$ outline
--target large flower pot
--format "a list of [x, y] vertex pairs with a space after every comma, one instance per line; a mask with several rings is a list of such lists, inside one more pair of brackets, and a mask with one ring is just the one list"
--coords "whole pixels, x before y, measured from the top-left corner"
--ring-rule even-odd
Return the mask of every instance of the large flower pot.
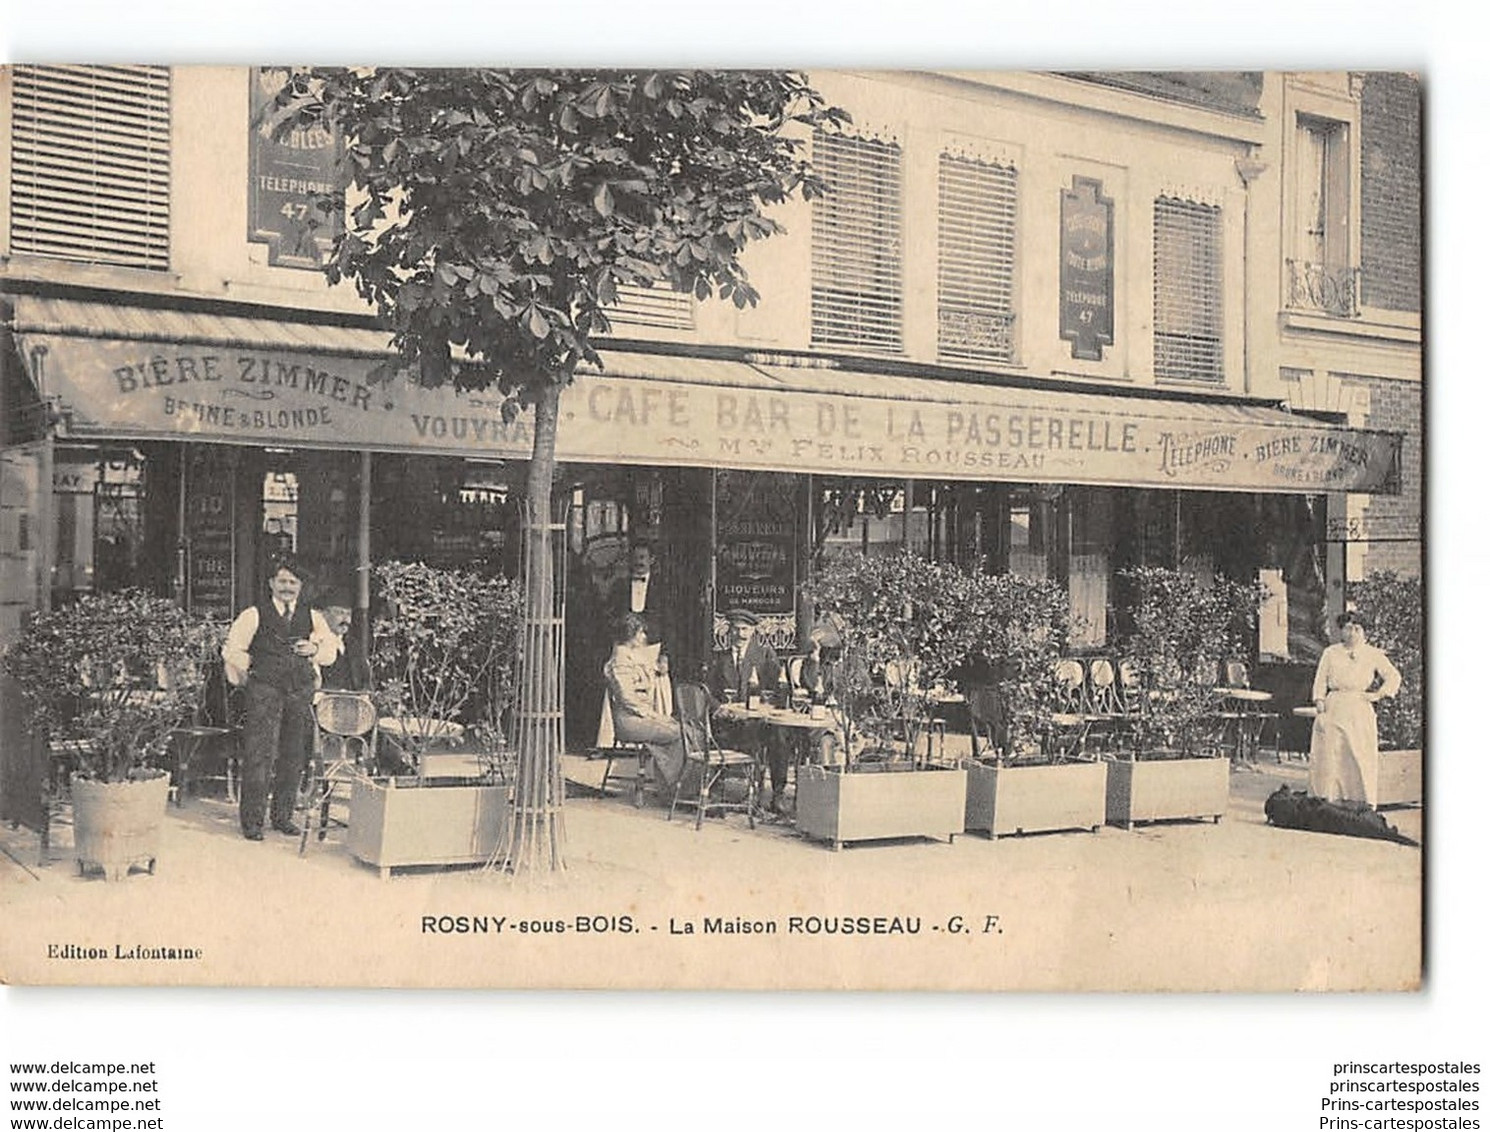
[[1422, 800], [1422, 752], [1418, 750], [1384, 750], [1379, 753], [1375, 807], [1382, 807], [1420, 804]]
[[507, 823], [507, 787], [503, 785], [440, 784], [419, 786], [411, 779], [354, 780], [349, 809], [347, 847], [357, 859], [377, 867], [386, 880], [396, 867], [485, 863], [499, 844]]
[[157, 771], [152, 777], [122, 782], [104, 782], [74, 777], [71, 783], [75, 854], [80, 873], [99, 868], [108, 879], [122, 879], [135, 867], [141, 867], [154, 874], [161, 830], [171, 781], [165, 771]]
[[1088, 829], [1095, 832], [1106, 820], [1106, 795], [1107, 765], [1102, 762], [1074, 762], [1050, 765], [996, 766], [977, 764], [969, 766], [964, 828], [987, 832], [992, 836], [1072, 829]]
[[1120, 760], [1109, 762], [1106, 789], [1106, 821], [1131, 829], [1135, 822], [1206, 817], [1218, 822], [1227, 809], [1229, 793], [1229, 759], [1199, 758]]
[[799, 771], [796, 799], [796, 825], [800, 832], [810, 837], [830, 842], [836, 851], [846, 842], [917, 836], [952, 839], [963, 830], [968, 773], [962, 769], [942, 768], [889, 772], [845, 772], [837, 768], [803, 766]]

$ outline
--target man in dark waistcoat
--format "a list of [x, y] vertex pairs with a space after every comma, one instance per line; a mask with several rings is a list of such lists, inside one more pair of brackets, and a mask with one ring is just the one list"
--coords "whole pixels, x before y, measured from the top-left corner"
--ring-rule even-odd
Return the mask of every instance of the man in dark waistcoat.
[[312, 722], [311, 701], [316, 679], [315, 664], [329, 664], [336, 658], [337, 640], [320, 614], [300, 599], [305, 574], [292, 559], [280, 558], [271, 564], [268, 580], [268, 596], [241, 612], [230, 627], [222, 652], [228, 680], [245, 687], [246, 715], [243, 737], [240, 824], [245, 838], [262, 841], [271, 774], [273, 779], [272, 825], [278, 832], [298, 836], [300, 832], [294, 821], [296, 793], [310, 747]]

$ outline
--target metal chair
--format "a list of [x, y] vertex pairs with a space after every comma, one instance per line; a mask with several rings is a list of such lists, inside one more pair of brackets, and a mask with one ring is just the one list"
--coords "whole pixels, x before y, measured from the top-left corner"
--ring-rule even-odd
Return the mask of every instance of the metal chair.
[[[745, 812], [750, 828], [754, 830], [759, 781], [764, 768], [761, 759], [753, 752], [721, 748], [715, 740], [712, 729], [713, 697], [702, 684], [679, 684], [675, 690], [675, 701], [681, 725], [685, 755], [685, 770], [675, 787], [669, 814], [669, 821], [680, 805], [695, 807], [695, 830], [701, 828], [704, 815], [708, 810]], [[715, 800], [712, 791], [732, 778], [742, 780], [746, 788], [742, 801]], [[681, 796], [690, 763], [698, 769], [698, 791], [695, 798], [689, 799]]]
[[316, 825], [318, 842], [326, 839], [333, 803], [349, 805], [351, 782], [373, 769], [376, 752], [378, 716], [371, 692], [323, 691], [317, 695], [312, 708], [316, 725], [308, 783], [302, 795], [304, 812], [299, 853], [304, 854], [312, 826]]
[[1081, 661], [1073, 658], [1061, 658], [1054, 663], [1053, 673], [1056, 695], [1055, 708], [1047, 718], [1046, 753], [1054, 761], [1065, 761], [1083, 754], [1091, 722], [1085, 691], [1086, 670]]
[[649, 749], [641, 742], [621, 739], [614, 734], [614, 706], [609, 680], [607, 676], [601, 720], [597, 730], [597, 745], [589, 751], [589, 758], [604, 758], [605, 766], [599, 788], [600, 795], [607, 796], [609, 783], [613, 779], [616, 760], [635, 760], [636, 770], [632, 785], [632, 803], [639, 808], [643, 803], [647, 764], [650, 757]]
[[[230, 699], [231, 688], [226, 681], [221, 663], [215, 662], [207, 666], [199, 697], [190, 721], [172, 730], [170, 737], [172, 757], [172, 792], [176, 807], [182, 807], [185, 793], [194, 781], [223, 781], [227, 802], [237, 803], [238, 743], [242, 727], [235, 722]], [[199, 774], [197, 764], [206, 752], [221, 752], [221, 773]], [[167, 682], [177, 677], [166, 671], [163, 676]]]
[[1262, 738], [1269, 723], [1273, 724], [1275, 737], [1274, 746], [1276, 752], [1277, 745], [1278, 714], [1268, 709], [1273, 699], [1272, 693], [1251, 687], [1250, 673], [1245, 662], [1230, 659], [1224, 664], [1225, 686], [1218, 690], [1225, 700], [1221, 715], [1235, 728], [1233, 758], [1236, 764], [1244, 766], [1256, 766], [1262, 745]]

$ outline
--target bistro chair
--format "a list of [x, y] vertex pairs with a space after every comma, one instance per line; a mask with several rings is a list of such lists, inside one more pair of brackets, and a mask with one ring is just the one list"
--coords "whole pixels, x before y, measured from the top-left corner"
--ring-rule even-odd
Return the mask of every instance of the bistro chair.
[[[241, 728], [234, 721], [230, 691], [220, 661], [207, 665], [199, 697], [189, 722], [172, 730], [170, 738], [172, 793], [176, 807], [181, 807], [185, 795], [193, 783], [201, 781], [222, 781], [228, 802], [237, 803], [238, 742]], [[175, 674], [162, 671], [163, 685], [175, 679]], [[210, 772], [203, 773], [204, 759], [211, 754], [219, 757], [205, 766]]]
[[1271, 692], [1252, 688], [1247, 664], [1238, 660], [1227, 660], [1223, 667], [1225, 683], [1218, 691], [1223, 698], [1221, 716], [1234, 730], [1233, 760], [1240, 765], [1256, 765], [1262, 745], [1262, 739], [1269, 724], [1274, 727], [1274, 749], [1277, 750], [1278, 714], [1268, 708], [1274, 698]]
[[[714, 737], [711, 721], [715, 703], [710, 691], [701, 684], [685, 683], [675, 688], [675, 701], [681, 725], [685, 755], [685, 768], [677, 783], [668, 816], [670, 821], [679, 805], [695, 807], [695, 830], [701, 828], [704, 815], [710, 810], [726, 813], [732, 811], [745, 813], [751, 830], [755, 828], [758, 786], [763, 768], [760, 758], [753, 752], [721, 748]], [[715, 787], [723, 789], [731, 779], [744, 783], [744, 797], [736, 801], [714, 798]], [[695, 798], [683, 798], [683, 787], [690, 764], [698, 770], [698, 790]]]
[[1056, 692], [1055, 710], [1047, 717], [1047, 753], [1055, 762], [1065, 761], [1083, 754], [1091, 722], [1085, 691], [1086, 669], [1080, 660], [1067, 657], [1054, 662], [1052, 673]]
[[[333, 803], [345, 813], [350, 804], [350, 792], [353, 781], [369, 772], [374, 767], [379, 715], [370, 692], [324, 691], [318, 694], [312, 709], [315, 720], [314, 747], [309, 770], [309, 781], [302, 797], [306, 813], [301, 825], [300, 854], [304, 854], [313, 822], [316, 826], [318, 841], [324, 841], [332, 821]], [[336, 823], [345, 827], [347, 821], [341, 820]]]
[[635, 777], [632, 781], [632, 802], [638, 808], [643, 805], [647, 765], [650, 758], [649, 749], [642, 742], [621, 739], [615, 735], [614, 712], [610, 682], [607, 677], [600, 721], [597, 730], [597, 741], [589, 757], [605, 759], [605, 765], [599, 789], [601, 795], [606, 797], [611, 780], [623, 781], [620, 775], [614, 773], [617, 760], [627, 761], [634, 760], [636, 765]]

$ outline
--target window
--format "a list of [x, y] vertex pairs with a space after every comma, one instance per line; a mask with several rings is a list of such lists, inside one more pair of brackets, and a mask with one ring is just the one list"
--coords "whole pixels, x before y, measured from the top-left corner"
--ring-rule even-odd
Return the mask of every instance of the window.
[[1154, 204], [1154, 335], [1156, 376], [1162, 380], [1221, 382], [1224, 376], [1221, 316], [1221, 214], [1219, 207], [1162, 196]]
[[1017, 173], [1013, 167], [942, 153], [939, 174], [938, 297], [938, 350], [944, 360], [1010, 361], [1014, 358], [1013, 307]]
[[1343, 122], [1300, 115], [1298, 119], [1294, 254], [1290, 261], [1289, 306], [1349, 317], [1357, 313], [1355, 272], [1351, 268], [1350, 227], [1350, 154], [1348, 126]]
[[169, 267], [169, 181], [170, 69], [144, 66], [15, 66], [13, 70], [11, 213], [11, 252], [161, 270]]
[[812, 344], [845, 346], [874, 351], [897, 352], [902, 347], [901, 216], [901, 151], [896, 143], [820, 132], [815, 135], [813, 160], [832, 190], [814, 203], [813, 220], [812, 295]]
[[606, 318], [613, 324], [671, 328], [676, 329], [692, 329], [694, 325], [694, 310], [692, 296], [663, 282], [650, 287], [620, 284], [617, 288], [617, 303], [605, 309]]

